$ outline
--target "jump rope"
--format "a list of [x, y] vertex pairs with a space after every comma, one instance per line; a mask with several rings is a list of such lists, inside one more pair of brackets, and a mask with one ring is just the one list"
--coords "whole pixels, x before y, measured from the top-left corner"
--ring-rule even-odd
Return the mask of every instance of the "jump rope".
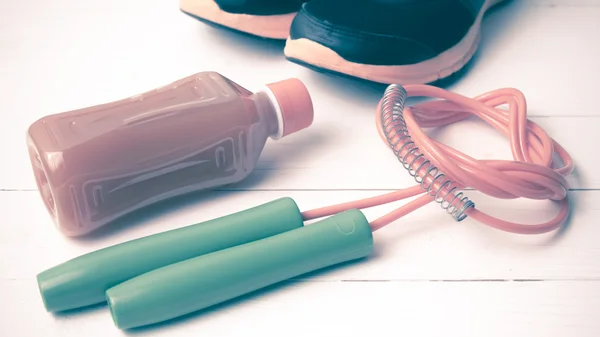
[[[377, 127], [381, 138], [387, 143], [409, 174], [414, 177], [418, 185], [379, 196], [303, 212], [303, 218], [307, 220], [335, 214], [350, 209], [364, 209], [389, 203], [424, 194], [415, 200], [371, 222], [371, 229], [375, 231], [434, 201], [438, 203], [458, 221], [470, 217], [484, 224], [504, 231], [521, 234], [540, 234], [557, 229], [567, 220], [570, 210], [567, 194], [569, 187], [565, 178], [574, 169], [572, 159], [567, 151], [555, 141], [538, 125], [527, 119], [526, 97], [518, 90], [510, 88], [496, 90], [471, 99], [430, 85], [390, 85], [379, 104], [377, 116]], [[422, 129], [448, 125], [476, 115], [509, 138], [514, 161], [496, 160], [477, 160], [428, 137]], [[509, 222], [489, 215], [475, 208], [475, 204], [460, 190], [469, 187], [491, 196], [503, 199], [523, 198], [558, 201], [561, 209], [555, 218], [545, 223], [535, 224], [524, 224]], [[434, 97], [442, 100], [424, 102], [411, 107], [405, 105], [407, 98], [416, 96]], [[563, 166], [555, 168], [553, 161], [554, 153], [563, 162]], [[500, 109], [501, 105], [508, 105], [508, 110]]]
[[[521, 234], [539, 234], [558, 229], [569, 216], [568, 184], [565, 177], [573, 171], [573, 161], [569, 154], [539, 126], [528, 119], [525, 96], [518, 90], [509, 88], [489, 92], [474, 98], [469, 98], [429, 85], [393, 85], [387, 87], [377, 109], [376, 122], [380, 136], [418, 184], [412, 187], [373, 197], [301, 212], [292, 198], [283, 198], [216, 219], [126, 242], [83, 255], [40, 273], [37, 281], [47, 311], [62, 311], [107, 301], [116, 327], [127, 329], [161, 322], [209, 307], [294, 277], [340, 263], [367, 257], [373, 250], [373, 232], [432, 202], [436, 202], [458, 222], [469, 217], [496, 229]], [[477, 160], [428, 137], [422, 128], [442, 127], [471, 117], [477, 116], [508, 137], [514, 160]], [[558, 202], [561, 208], [555, 218], [545, 223], [525, 224], [509, 222], [482, 212], [461, 190], [470, 188], [500, 199], [525, 198]], [[406, 199], [412, 197], [416, 199], [373, 221], [368, 221], [360, 210]], [[406, 107], [408, 97], [428, 97], [437, 99]], [[552, 159], [556, 155], [563, 165], [556, 165]], [[304, 221], [321, 219], [305, 226]]]

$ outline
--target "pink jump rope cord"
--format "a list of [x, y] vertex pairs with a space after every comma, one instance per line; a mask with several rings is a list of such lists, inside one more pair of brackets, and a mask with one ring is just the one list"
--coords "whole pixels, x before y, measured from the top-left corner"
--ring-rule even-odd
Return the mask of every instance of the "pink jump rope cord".
[[[459, 221], [468, 216], [484, 224], [505, 231], [522, 234], [539, 234], [557, 229], [567, 220], [570, 210], [567, 194], [569, 187], [565, 177], [573, 171], [573, 161], [567, 151], [547, 135], [541, 127], [527, 119], [527, 110], [525, 97], [519, 90], [508, 88], [497, 90], [472, 98], [465, 97], [430, 85], [390, 85], [379, 104], [377, 116], [377, 125], [380, 136], [390, 147], [419, 185], [378, 196], [302, 212], [305, 221], [331, 215], [350, 209], [364, 209], [424, 194], [403, 206], [371, 222], [373, 232], [411, 212], [434, 201], [438, 202]], [[441, 127], [464, 119], [475, 115], [491, 125], [509, 138], [514, 161], [494, 160], [477, 160], [428, 137], [421, 128]], [[471, 188], [494, 197], [504, 199], [524, 198], [554, 201], [560, 203], [560, 210], [554, 219], [545, 223], [535, 224], [519, 224], [498, 219], [475, 208], [473, 203], [458, 190]], [[411, 96], [433, 97], [439, 100], [421, 103], [412, 107], [404, 106], [405, 100]], [[553, 162], [554, 153], [563, 163], [563, 167], [554, 167]], [[498, 107], [507, 104], [508, 110]]]

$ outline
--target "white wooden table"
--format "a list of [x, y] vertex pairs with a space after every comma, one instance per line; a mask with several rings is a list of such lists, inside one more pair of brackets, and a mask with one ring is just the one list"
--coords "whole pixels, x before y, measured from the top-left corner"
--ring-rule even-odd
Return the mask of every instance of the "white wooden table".
[[[211, 28], [180, 13], [176, 1], [110, 0], [0, 1], [0, 215], [0, 336], [119, 336], [127, 333], [116, 329], [105, 305], [69, 314], [53, 315], [45, 311], [34, 280], [37, 273], [76, 256], [128, 240], [214, 218], [284, 196], [292, 196], [303, 209], [366, 197], [414, 184], [378, 137], [374, 122], [374, 109], [382, 91], [366, 84], [321, 74], [285, 61], [279, 45]], [[523, 236], [504, 233], [467, 220], [457, 224], [434, 203], [376, 233], [376, 252], [365, 261], [306, 276], [240, 301], [165, 324], [128, 333], [144, 336], [325, 336], [600, 336], [600, 154], [600, 116], [598, 104], [600, 68], [600, 0], [518, 0], [489, 14], [484, 23], [483, 42], [469, 71], [448, 89], [470, 96], [506, 86], [520, 88], [527, 97], [531, 119], [540, 124], [574, 156], [576, 171], [572, 178], [573, 215], [569, 227], [557, 234]], [[64, 238], [54, 227], [41, 202], [28, 163], [24, 135], [29, 123], [45, 115], [123, 98], [202, 70], [217, 70], [249, 88], [288, 77], [300, 77], [313, 95], [316, 117], [312, 127], [286, 140], [269, 142], [256, 171], [246, 181], [232, 188], [189, 198], [186, 203], [163, 206], [127, 226], [112, 227], [87, 238], [73, 239]], [[437, 138], [477, 158], [511, 158], [507, 141], [483, 123], [466, 122], [441, 130]], [[470, 191], [480, 209], [515, 220], [536, 222], [551, 218], [557, 210], [551, 203], [522, 200], [498, 201]], [[396, 205], [365, 210], [368, 217], [375, 218]]]

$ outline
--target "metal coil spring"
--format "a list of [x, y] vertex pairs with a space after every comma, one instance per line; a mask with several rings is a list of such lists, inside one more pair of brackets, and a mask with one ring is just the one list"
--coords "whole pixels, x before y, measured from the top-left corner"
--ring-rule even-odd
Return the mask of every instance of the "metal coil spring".
[[403, 113], [407, 96], [406, 90], [401, 85], [391, 84], [385, 91], [380, 107], [382, 129], [389, 145], [398, 159], [409, 173], [421, 187], [457, 221], [462, 221], [467, 217], [466, 211], [475, 205], [462, 191], [458, 191], [458, 186], [421, 153], [409, 134]]

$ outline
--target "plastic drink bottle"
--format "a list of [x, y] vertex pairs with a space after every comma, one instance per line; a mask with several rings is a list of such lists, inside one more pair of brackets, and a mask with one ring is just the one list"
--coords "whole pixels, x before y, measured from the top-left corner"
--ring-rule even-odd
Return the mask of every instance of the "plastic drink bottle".
[[126, 214], [157, 202], [187, 193], [216, 187], [241, 181], [252, 171], [268, 138], [277, 139], [311, 126], [313, 119], [313, 109], [310, 96], [305, 86], [298, 79], [289, 79], [267, 85], [255, 94], [216, 72], [201, 72], [148, 92], [113, 102], [47, 116], [35, 121], [28, 130], [27, 141], [31, 162], [37, 185], [46, 206], [59, 230], [67, 236], [79, 236], [90, 232]]

